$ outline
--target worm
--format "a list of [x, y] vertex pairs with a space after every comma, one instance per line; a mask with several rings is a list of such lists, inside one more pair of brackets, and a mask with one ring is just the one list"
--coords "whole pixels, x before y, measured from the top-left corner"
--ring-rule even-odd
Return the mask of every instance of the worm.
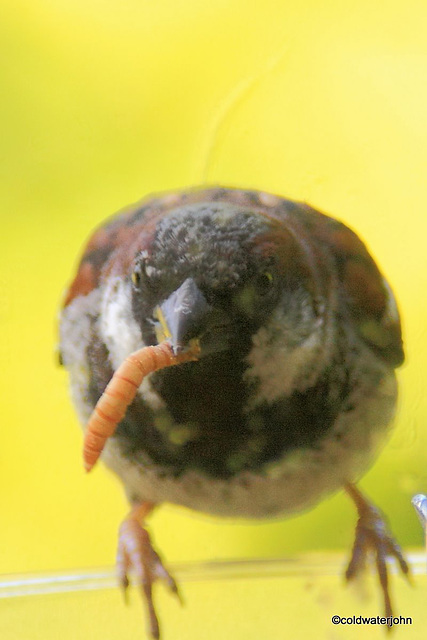
[[197, 343], [191, 344], [189, 349], [175, 355], [169, 342], [165, 341], [157, 345], [144, 347], [130, 354], [121, 364], [115, 372], [97, 403], [89, 419], [84, 437], [83, 454], [84, 467], [88, 473], [93, 467], [101, 454], [107, 439], [113, 435], [119, 423], [123, 418], [129, 405], [133, 400], [145, 376], [160, 369], [186, 362], [197, 360], [200, 349]]

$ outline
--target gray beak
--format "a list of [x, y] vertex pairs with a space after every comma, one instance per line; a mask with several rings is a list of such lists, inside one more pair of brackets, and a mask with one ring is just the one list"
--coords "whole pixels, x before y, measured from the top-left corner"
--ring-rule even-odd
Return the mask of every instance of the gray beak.
[[182, 285], [154, 310], [154, 317], [156, 321], [156, 337], [159, 342], [169, 339], [175, 353], [181, 352], [189, 345], [190, 341], [199, 341], [203, 356], [207, 352], [222, 350], [228, 346], [228, 340], [224, 340], [230, 326], [230, 320], [224, 312], [217, 310], [209, 304], [193, 279], [188, 277]]

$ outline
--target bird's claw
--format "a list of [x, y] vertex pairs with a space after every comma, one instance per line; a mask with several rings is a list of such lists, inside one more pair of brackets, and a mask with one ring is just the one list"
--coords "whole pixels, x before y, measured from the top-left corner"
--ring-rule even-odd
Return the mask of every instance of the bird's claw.
[[164, 580], [172, 593], [174, 593], [181, 600], [176, 582], [164, 566], [159, 556], [153, 547], [147, 530], [135, 518], [128, 518], [122, 524], [119, 531], [119, 537], [117, 557], [117, 569], [118, 577], [127, 603], [127, 591], [129, 584], [129, 573], [134, 574], [136, 583], [140, 586], [143, 599], [146, 605], [148, 614], [148, 629], [152, 638], [158, 639], [160, 636], [159, 623], [153, 602], [152, 589], [154, 582], [159, 579]]
[[347, 581], [351, 580], [362, 573], [366, 566], [367, 559], [373, 556], [374, 558], [384, 600], [385, 617], [389, 618], [393, 616], [393, 609], [389, 589], [387, 558], [395, 558], [402, 572], [409, 581], [410, 579], [410, 570], [400, 547], [393, 537], [388, 528], [381, 512], [358, 493], [357, 499], [352, 495], [358, 509], [359, 517], [356, 528], [355, 537], [352, 553], [345, 575]]

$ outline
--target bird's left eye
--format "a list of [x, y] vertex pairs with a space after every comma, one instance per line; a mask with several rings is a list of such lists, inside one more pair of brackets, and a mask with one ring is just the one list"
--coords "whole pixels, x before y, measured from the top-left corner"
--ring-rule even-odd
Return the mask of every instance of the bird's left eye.
[[246, 316], [250, 318], [254, 318], [258, 316], [260, 312], [264, 313], [266, 309], [271, 307], [275, 300], [277, 291], [276, 278], [273, 272], [269, 271], [263, 271], [250, 280], [242, 289], [236, 292], [233, 301], [235, 306]]
[[257, 293], [261, 296], [265, 296], [270, 293], [274, 286], [274, 278], [273, 274], [269, 271], [265, 271], [259, 275], [256, 279], [255, 286], [256, 284]]

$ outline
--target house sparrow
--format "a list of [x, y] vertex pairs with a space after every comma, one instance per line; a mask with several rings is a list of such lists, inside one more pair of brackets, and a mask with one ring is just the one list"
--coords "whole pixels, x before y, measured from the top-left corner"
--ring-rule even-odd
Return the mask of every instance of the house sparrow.
[[167, 340], [177, 355], [196, 339], [201, 351], [197, 361], [184, 363], [147, 375], [102, 454], [102, 461], [120, 477], [132, 509], [120, 528], [117, 564], [121, 583], [126, 589], [130, 569], [135, 572], [145, 595], [151, 636], [159, 638], [159, 627], [151, 595], [154, 579], [164, 578], [174, 592], [178, 588], [152, 546], [144, 520], [153, 507], [165, 501], [217, 516], [260, 519], [294, 514], [311, 507], [332, 493], [344, 488], [355, 502], [359, 516], [353, 550], [346, 576], [350, 580], [363, 568], [367, 555], [375, 555], [387, 616], [392, 614], [387, 581], [386, 555], [394, 556], [406, 576], [409, 568], [378, 511], [358, 490], [354, 484], [371, 465], [388, 432], [395, 409], [397, 390], [395, 370], [404, 360], [399, 317], [393, 294], [362, 241], [345, 225], [304, 204], [261, 192], [213, 187], [166, 194], [136, 204], [104, 224], [91, 237], [65, 299], [60, 322], [60, 346], [63, 362], [70, 374], [72, 397], [84, 428], [114, 372], [132, 351]]

